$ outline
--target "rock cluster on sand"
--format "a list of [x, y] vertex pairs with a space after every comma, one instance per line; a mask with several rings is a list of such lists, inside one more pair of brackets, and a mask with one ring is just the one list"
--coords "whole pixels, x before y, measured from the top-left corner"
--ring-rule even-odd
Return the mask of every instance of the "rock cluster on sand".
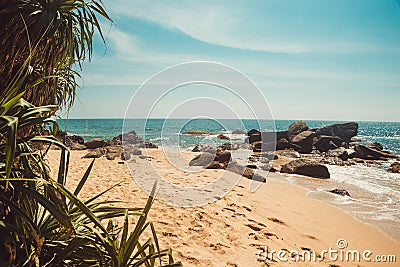
[[62, 132], [57, 135], [58, 139], [62, 141], [67, 146], [72, 150], [82, 150], [87, 149], [89, 150], [87, 154], [82, 157], [85, 158], [98, 158], [104, 156], [109, 160], [113, 160], [117, 158], [124, 160], [128, 160], [134, 155], [142, 155], [140, 148], [158, 148], [157, 145], [153, 144], [149, 142], [145, 142], [142, 138], [137, 135], [135, 131], [130, 131], [130, 132], [118, 135], [110, 140], [106, 141], [100, 138], [95, 138], [85, 143], [83, 138], [77, 135], [69, 136]]
[[394, 164], [393, 162], [388, 170], [388, 172], [395, 173], [400, 173], [400, 162], [394, 162]]

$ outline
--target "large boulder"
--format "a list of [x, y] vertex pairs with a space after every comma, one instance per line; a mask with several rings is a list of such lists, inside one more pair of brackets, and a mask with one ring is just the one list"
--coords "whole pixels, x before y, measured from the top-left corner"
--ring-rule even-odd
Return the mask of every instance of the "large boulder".
[[79, 150], [86, 149], [86, 147], [82, 147], [84, 143], [84, 138], [78, 135], [67, 135], [67, 133], [63, 131], [58, 131], [56, 135], [57, 139], [58, 139], [68, 147], [69, 147], [73, 150]]
[[103, 148], [95, 148], [97, 149], [92, 149], [86, 154], [81, 158], [99, 158], [106, 154], [106, 150]]
[[117, 145], [128, 144], [135, 145], [133, 144], [143, 143], [143, 139], [137, 135], [135, 131], [130, 131], [130, 132], [118, 135], [118, 136], [108, 141], [107, 140], [107, 145]]
[[281, 166], [281, 173], [297, 174], [311, 177], [315, 178], [319, 178], [326, 179], [330, 178], [330, 174], [327, 167], [316, 162], [308, 160], [303, 159], [299, 159], [290, 162]]
[[325, 152], [332, 149], [335, 149], [341, 146], [344, 142], [341, 138], [333, 136], [322, 135], [315, 138], [314, 139], [314, 145], [318, 151], [323, 152]]
[[105, 141], [101, 138], [95, 138], [85, 143], [84, 144], [87, 149], [94, 149], [104, 147], [106, 145], [106, 141]]
[[269, 143], [264, 143], [261, 141], [253, 143], [252, 142], [252, 146], [253, 152], [259, 152], [274, 151], [275, 149], [276, 148], [274, 143], [273, 142]]
[[201, 154], [192, 159], [189, 163], [189, 166], [202, 166], [207, 167], [214, 161], [215, 157], [215, 155], [210, 153], [205, 152]]
[[291, 143], [286, 139], [281, 138], [283, 139], [278, 140], [276, 144], [276, 150], [295, 149], [293, 150], [300, 151], [301, 151], [301, 147], [295, 144]]
[[348, 143], [351, 142], [352, 137], [356, 136], [358, 132], [358, 123], [354, 122], [348, 122], [346, 123], [336, 124], [325, 126], [316, 130], [316, 136], [323, 136], [321, 135], [330, 136], [335, 136], [340, 138], [344, 141]]
[[291, 142], [293, 142], [294, 137], [301, 133], [302, 132], [306, 131], [309, 129], [307, 125], [304, 121], [300, 121], [293, 123], [289, 126], [288, 131], [288, 140]]
[[314, 132], [310, 131], [307, 130], [300, 133], [293, 138], [293, 144], [298, 145], [300, 148], [300, 152], [303, 153], [310, 153], [312, 150], [313, 144]]
[[253, 129], [247, 132], [248, 137], [249, 136], [253, 135], [254, 134], [260, 134], [260, 131], [256, 130], [257, 129]]

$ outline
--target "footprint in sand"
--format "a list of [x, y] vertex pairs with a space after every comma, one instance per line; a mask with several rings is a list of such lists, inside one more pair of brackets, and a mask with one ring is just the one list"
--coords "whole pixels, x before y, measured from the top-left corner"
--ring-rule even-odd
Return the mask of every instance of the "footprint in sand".
[[287, 224], [281, 220], [276, 218], [269, 218], [267, 219], [275, 223], [285, 226], [287, 226]]

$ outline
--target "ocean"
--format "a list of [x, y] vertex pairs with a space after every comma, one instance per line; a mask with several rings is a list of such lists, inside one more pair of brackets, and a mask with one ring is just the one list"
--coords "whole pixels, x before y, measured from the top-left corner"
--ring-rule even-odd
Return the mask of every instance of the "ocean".
[[[387, 169], [394, 160], [390, 160], [379, 165], [358, 164], [354, 166], [337, 166], [327, 165], [331, 175], [331, 179], [323, 180], [293, 176], [289, 175], [286, 179], [292, 183], [307, 189], [309, 196], [327, 202], [344, 210], [362, 221], [376, 226], [387, 233], [395, 239], [400, 240], [400, 174], [387, 173]], [[63, 120], [58, 120], [60, 128], [71, 134], [81, 135], [86, 141], [98, 137], [108, 140], [124, 132], [135, 130], [137, 134], [146, 140], [163, 147], [178, 146], [182, 149], [191, 149], [198, 143], [217, 145], [226, 142], [215, 137], [220, 133], [225, 134], [236, 140], [243, 140], [245, 135], [232, 135], [232, 131], [239, 129], [247, 131], [253, 129], [284, 131], [294, 120], [259, 121], [253, 120], [245, 120], [223, 119], [219, 120], [203, 119], [186, 120], [182, 119], [129, 119], [125, 120], [121, 119], [75, 119]], [[377, 142], [381, 143], [386, 150], [400, 156], [400, 122], [359, 122], [358, 137], [362, 144]], [[315, 128], [341, 122], [341, 121], [306, 121], [307, 125], [311, 128]], [[337, 196], [325, 192], [336, 188], [345, 189], [349, 191], [351, 198]], [[211, 132], [215, 134], [200, 136], [179, 134], [191, 130], [197, 130]]]

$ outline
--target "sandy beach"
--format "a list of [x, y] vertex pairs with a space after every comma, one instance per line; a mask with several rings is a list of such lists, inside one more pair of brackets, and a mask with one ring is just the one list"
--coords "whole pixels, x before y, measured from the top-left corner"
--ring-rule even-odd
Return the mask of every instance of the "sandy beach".
[[[378, 255], [396, 255], [398, 262], [400, 254], [400, 244], [378, 229], [357, 220], [336, 207], [308, 197], [306, 190], [288, 183], [283, 175], [270, 173], [266, 182], [254, 193], [248, 193], [249, 180], [243, 178], [232, 191], [216, 202], [200, 207], [191, 208], [173, 207], [156, 200], [151, 210], [149, 220], [153, 221], [162, 247], [171, 247], [175, 258], [183, 262], [184, 266], [399, 266], [395, 263], [373, 262]], [[123, 182], [103, 197], [110, 200], [119, 200], [128, 202], [130, 206], [142, 207], [148, 197], [144, 191], [138, 187], [127, 167], [127, 162], [118, 159], [110, 160], [103, 157], [97, 159], [87, 182], [80, 196], [86, 199], [118, 183]], [[170, 164], [161, 149], [146, 149], [151, 161], [160, 174], [165, 177], [175, 177], [175, 181], [212, 181], [221, 175], [226, 170], [204, 170], [200, 173], [184, 173]], [[74, 189], [92, 160], [81, 158], [87, 151], [71, 151], [70, 167], [67, 180], [67, 188]], [[289, 252], [315, 251], [317, 261], [299, 260], [295, 262], [290, 259]], [[50, 149], [48, 159], [53, 171], [57, 170], [60, 151]], [[361, 254], [361, 262], [346, 261], [346, 253], [357, 249]], [[333, 262], [325, 251], [330, 249], [338, 251], [338, 260]], [[362, 254], [367, 250], [372, 252], [366, 254], [372, 262], [363, 261]], [[193, 157], [199, 153], [185, 152], [187, 157]], [[348, 245], [341, 250], [338, 247], [338, 240], [342, 241], [340, 245]], [[340, 251], [345, 253], [342, 261], [340, 258]], [[280, 250], [281, 260], [276, 256]], [[318, 261], [324, 255], [324, 262]], [[264, 252], [267, 247], [268, 257]], [[272, 249], [277, 252], [271, 255]]]

